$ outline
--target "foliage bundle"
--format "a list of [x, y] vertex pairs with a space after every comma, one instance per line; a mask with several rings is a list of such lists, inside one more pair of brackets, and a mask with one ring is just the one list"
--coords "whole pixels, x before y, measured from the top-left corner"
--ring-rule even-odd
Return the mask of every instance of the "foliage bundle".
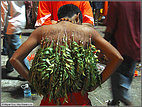
[[64, 98], [64, 102], [67, 102], [68, 98], [67, 95], [68, 93], [81, 91], [82, 93], [83, 94], [89, 90], [91, 86], [92, 87], [96, 86], [96, 84], [100, 84], [101, 80], [99, 74], [99, 72], [96, 65], [98, 61], [96, 54], [97, 51], [95, 47], [89, 41], [87, 48], [83, 48], [83, 43], [81, 40], [79, 44], [73, 40], [69, 40], [69, 45], [67, 42], [67, 37], [63, 37], [62, 41], [57, 40], [57, 41], [47, 39], [47, 38], [42, 41], [42, 45], [41, 46], [38, 50], [32, 63], [32, 66], [30, 70], [30, 75], [29, 75], [33, 86], [39, 95], [43, 95], [45, 99], [49, 96], [49, 102], [54, 101], [54, 103], [59, 104], [59, 98]]

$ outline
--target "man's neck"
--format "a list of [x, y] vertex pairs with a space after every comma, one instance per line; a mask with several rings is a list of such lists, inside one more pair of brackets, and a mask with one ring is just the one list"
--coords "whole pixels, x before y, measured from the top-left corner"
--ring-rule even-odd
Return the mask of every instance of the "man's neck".
[[70, 19], [68, 18], [61, 18], [61, 19], [56, 22], [58, 23], [62, 21], [68, 21], [72, 23], [74, 22]]

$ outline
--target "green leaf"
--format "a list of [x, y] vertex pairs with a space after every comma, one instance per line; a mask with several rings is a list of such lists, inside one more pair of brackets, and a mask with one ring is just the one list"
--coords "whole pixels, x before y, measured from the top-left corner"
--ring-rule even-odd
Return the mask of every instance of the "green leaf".
[[71, 66], [70, 65], [66, 63], [66, 65], [65, 63], [66, 68], [71, 68]]
[[47, 57], [46, 62], [50, 65], [51, 65], [50, 61]]
[[48, 71], [52, 71], [54, 69], [50, 68], [45, 69]]
[[69, 59], [66, 58], [65, 60], [71, 63], [73, 63], [73, 60]]
[[49, 68], [53, 68], [54, 66], [54, 64], [53, 64], [49, 66]]
[[51, 53], [47, 50], [48, 51], [44, 51], [44, 54], [48, 54]]
[[51, 75], [53, 72], [53, 68], [50, 73]]
[[68, 48], [66, 48], [66, 51], [70, 52], [72, 51]]

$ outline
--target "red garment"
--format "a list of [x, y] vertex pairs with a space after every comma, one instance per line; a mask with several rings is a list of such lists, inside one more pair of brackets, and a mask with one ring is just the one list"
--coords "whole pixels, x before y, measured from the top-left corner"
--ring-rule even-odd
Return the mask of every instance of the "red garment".
[[90, 5], [89, 1], [39, 1], [39, 5], [38, 10], [37, 20], [35, 26], [47, 25], [51, 24], [51, 20], [59, 21], [58, 20], [58, 15], [57, 17], [58, 9], [62, 6], [68, 4], [73, 4], [77, 6], [81, 10], [83, 17], [83, 23], [87, 23], [94, 24], [94, 21], [92, 9]]
[[140, 2], [110, 2], [109, 6], [108, 13], [106, 20], [107, 29], [112, 29], [110, 30], [114, 31], [114, 32], [112, 36], [114, 36], [116, 43], [118, 51], [123, 55], [128, 56], [134, 59], [135, 60], [140, 60], [140, 6]]
[[[68, 103], [64, 102], [66, 103], [63, 104], [64, 99], [62, 98], [60, 98], [61, 104], [62, 105], [68, 105], [66, 106], [72, 105], [76, 105], [89, 106], [91, 105], [91, 103], [88, 97], [88, 93], [87, 93], [83, 96], [82, 97], [81, 92], [76, 92], [78, 93], [71, 93], [73, 94], [69, 93], [68, 96]], [[47, 103], [49, 102], [49, 98], [47, 98], [47, 99], [44, 103], [44, 99], [42, 99], [40, 106], [55, 105], [53, 106], [57, 105], [53, 103], [53, 101], [52, 99], [51, 103]]]

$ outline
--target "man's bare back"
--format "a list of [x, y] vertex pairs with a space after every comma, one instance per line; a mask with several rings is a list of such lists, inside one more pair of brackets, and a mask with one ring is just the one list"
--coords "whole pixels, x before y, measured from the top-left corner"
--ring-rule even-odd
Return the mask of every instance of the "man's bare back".
[[41, 31], [40, 35], [41, 37], [39, 38], [43, 39], [47, 38], [51, 40], [55, 39], [54, 40], [56, 41], [59, 37], [61, 41], [62, 39], [65, 35], [66, 35], [68, 39], [71, 39], [72, 40], [74, 36], [74, 40], [78, 43], [80, 42], [78, 41], [83, 41], [83, 42], [86, 47], [86, 44], [89, 40], [90, 36], [93, 34], [94, 30], [92, 27], [88, 27], [87, 25], [82, 25], [74, 24], [70, 22], [65, 21], [61, 21], [63, 22], [60, 22], [54, 25], [50, 25], [46, 26], [46, 25], [41, 27], [40, 29]]

